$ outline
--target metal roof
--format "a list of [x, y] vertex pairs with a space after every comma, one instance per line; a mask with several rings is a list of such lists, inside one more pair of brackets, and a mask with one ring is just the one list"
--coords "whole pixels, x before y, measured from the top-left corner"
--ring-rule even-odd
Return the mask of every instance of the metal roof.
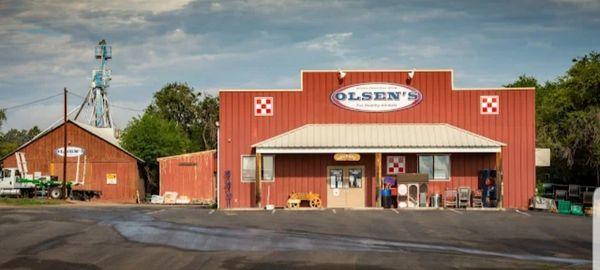
[[[145, 161], [130, 152], [124, 149], [120, 144], [117, 138], [115, 137], [113, 128], [100, 128], [94, 127], [90, 125], [68, 119], [67, 121], [75, 125], [96, 136], [114, 146], [126, 153], [140, 162], [144, 162]], [[28, 145], [63, 125], [63, 120], [59, 120], [54, 123], [49, 127], [34, 137], [29, 141], [20, 146], [16, 149], [10, 153], [1, 158], [0, 160], [3, 160], [24, 148]]]
[[78, 126], [94, 135], [95, 135], [102, 139], [126, 153], [132, 157], [143, 163], [145, 161], [132, 153], [123, 148], [120, 144], [119, 140], [115, 136], [115, 130], [112, 128], [102, 128], [94, 127], [90, 125], [75, 121], [71, 120], [67, 120], [70, 122]]
[[451, 153], [455, 152], [492, 153], [499, 152], [505, 144], [466, 130], [445, 123], [409, 124], [388, 124], [378, 123], [376, 124], [308, 124], [271, 138], [253, 145], [259, 153], [340, 153], [344, 152], [371, 153], [379, 152], [384, 153]]

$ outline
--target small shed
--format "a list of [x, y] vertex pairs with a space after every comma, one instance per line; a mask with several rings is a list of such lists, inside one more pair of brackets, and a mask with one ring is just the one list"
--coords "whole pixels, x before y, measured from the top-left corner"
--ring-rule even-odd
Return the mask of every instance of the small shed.
[[[138, 197], [144, 198], [144, 180], [140, 177], [139, 168], [143, 161], [121, 147], [115, 136], [113, 128], [99, 128], [75, 121], [67, 120], [67, 180], [77, 183], [73, 189], [95, 190], [101, 192], [100, 200], [118, 202], [135, 202]], [[59, 180], [63, 180], [64, 130], [62, 122], [52, 126], [15, 150], [0, 159], [3, 167], [17, 167], [15, 152], [23, 152], [25, 156], [29, 174], [35, 174], [57, 176]]]
[[208, 203], [212, 203], [216, 202], [216, 150], [205, 151], [158, 158], [160, 174], [159, 178], [160, 195], [164, 195], [165, 192], [177, 192], [179, 196], [186, 196], [192, 201]]

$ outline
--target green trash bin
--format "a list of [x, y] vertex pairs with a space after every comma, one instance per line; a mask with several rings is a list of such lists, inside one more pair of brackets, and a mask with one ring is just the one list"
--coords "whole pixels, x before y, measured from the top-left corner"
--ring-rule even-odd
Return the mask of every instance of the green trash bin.
[[571, 203], [570, 201], [562, 200], [558, 200], [557, 203], [557, 208], [559, 214], [570, 214], [571, 212]]
[[571, 214], [574, 215], [579, 216], [583, 216], [584, 214], [583, 210], [583, 206], [579, 204], [572, 204], [571, 207]]

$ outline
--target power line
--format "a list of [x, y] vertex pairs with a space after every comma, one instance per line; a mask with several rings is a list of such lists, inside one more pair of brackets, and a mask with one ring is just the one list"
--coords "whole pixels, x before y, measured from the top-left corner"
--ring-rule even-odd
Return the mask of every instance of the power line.
[[[112, 107], [125, 110], [136, 112], [144, 112], [144, 110], [131, 108], [114, 104], [115, 103], [111, 103], [110, 106], [111, 107]], [[79, 97], [83, 99], [85, 99], [85, 97], [75, 93], [69, 92], [69, 94], [71, 94], [75, 96]]]
[[85, 99], [85, 97], [83, 96], [70, 91], [67, 93], [70, 94], [74, 96], [79, 97], [83, 99]]
[[46, 101], [55, 97], [57, 97], [61, 95], [63, 95], [63, 93], [60, 93], [39, 99], [29, 102], [13, 106], [4, 108], [5, 112], [6, 111], [22, 107]]
[[120, 106], [115, 104], [111, 104], [111, 107], [119, 108], [120, 109], [127, 110], [135, 112], [143, 112], [145, 111], [140, 109], [136, 109]]

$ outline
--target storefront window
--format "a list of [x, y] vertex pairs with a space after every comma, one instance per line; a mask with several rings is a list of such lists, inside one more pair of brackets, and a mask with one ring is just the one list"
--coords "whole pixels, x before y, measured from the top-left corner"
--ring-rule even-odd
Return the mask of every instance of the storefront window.
[[341, 169], [330, 169], [329, 173], [330, 187], [334, 189], [337, 188], [342, 188], [343, 180], [343, 170]]
[[450, 166], [449, 168], [450, 159], [448, 155], [443, 155], [437, 156], [438, 155], [434, 156], [434, 179], [449, 179], [450, 177]]
[[348, 170], [349, 178], [349, 187], [352, 188], [361, 188], [362, 186], [363, 172], [361, 168], [351, 168]]
[[[242, 182], [255, 182], [255, 176], [256, 160], [255, 156], [242, 156]], [[270, 182], [274, 181], [274, 155], [263, 155], [262, 158], [262, 181], [266, 182]]]
[[429, 175], [429, 179], [433, 179], [433, 156], [419, 156], [419, 173], [426, 173]]
[[274, 156], [263, 156], [262, 159], [263, 159], [262, 168], [263, 172], [262, 173], [262, 180], [266, 182], [270, 182], [274, 181]]
[[432, 156], [426, 155], [420, 155], [419, 158], [419, 173], [426, 173], [429, 175], [429, 179], [442, 180], [446, 180], [450, 178], [450, 155], [436, 155]]
[[251, 182], [255, 181], [255, 170], [256, 166], [255, 161], [256, 161], [255, 156], [243, 156], [242, 159], [242, 181]]

